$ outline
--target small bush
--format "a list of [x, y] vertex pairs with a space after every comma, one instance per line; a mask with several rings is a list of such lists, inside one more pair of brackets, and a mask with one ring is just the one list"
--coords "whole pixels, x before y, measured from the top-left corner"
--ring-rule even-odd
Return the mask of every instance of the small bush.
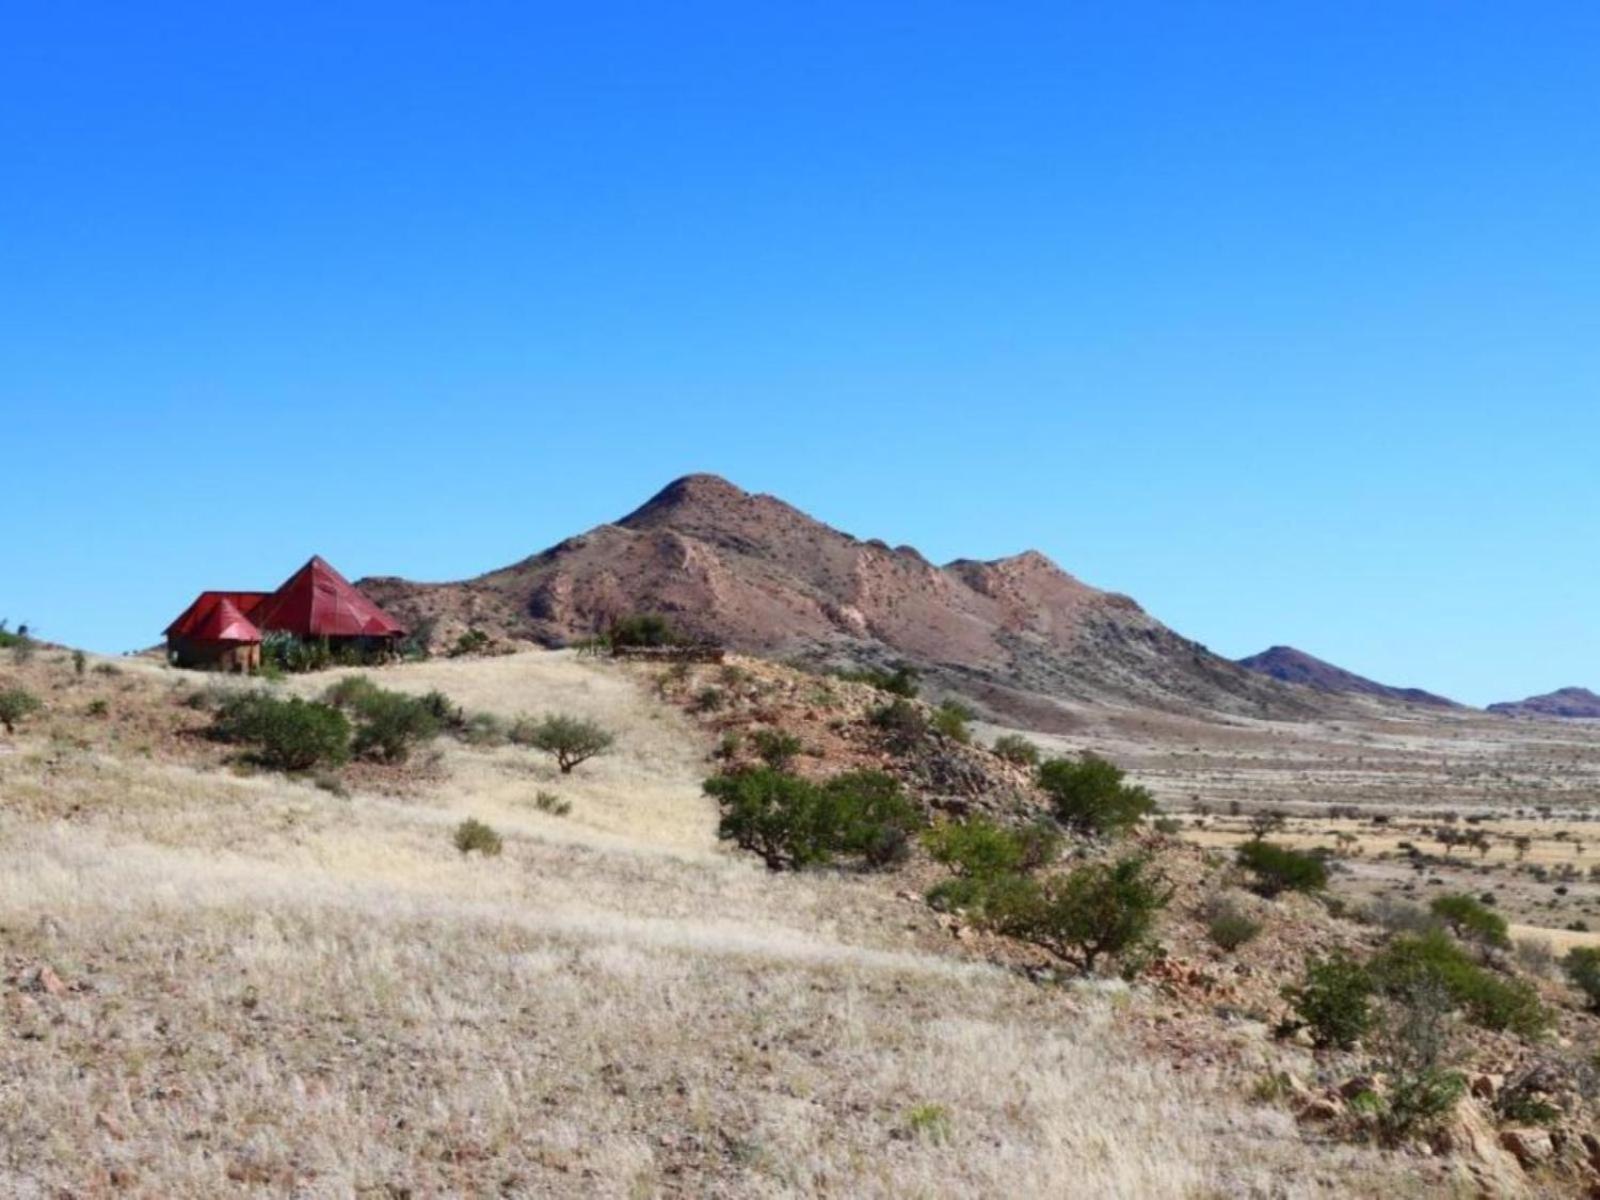
[[575, 767], [610, 748], [614, 742], [614, 736], [592, 721], [560, 715], [551, 714], [536, 722], [524, 718], [517, 721], [509, 733], [513, 742], [540, 750], [553, 755], [562, 774], [569, 774]]
[[623, 617], [613, 623], [607, 635], [611, 647], [660, 647], [680, 644], [684, 640], [679, 632], [666, 617], [658, 614], [646, 613]]
[[109, 711], [109, 704], [104, 698], [97, 698], [89, 703], [86, 707], [86, 715], [93, 717], [102, 717], [108, 715]]
[[886, 745], [894, 754], [905, 754], [916, 748], [928, 734], [928, 722], [921, 709], [904, 697], [898, 697], [887, 704], [873, 710], [869, 717], [872, 724], [883, 733]]
[[1375, 989], [1371, 977], [1361, 965], [1337, 953], [1325, 959], [1308, 958], [1301, 984], [1285, 988], [1283, 993], [1318, 1047], [1350, 1049], [1372, 1025], [1371, 998]]
[[1600, 1010], [1600, 948], [1590, 947], [1575, 947], [1561, 959], [1561, 966], [1569, 981], [1583, 993], [1592, 1009]]
[[414, 697], [395, 692], [382, 691], [363, 702], [353, 745], [355, 754], [388, 762], [400, 762], [405, 760], [414, 746], [438, 735], [439, 724], [426, 703]]
[[1374, 1117], [1379, 1140], [1390, 1145], [1433, 1129], [1452, 1112], [1465, 1090], [1465, 1079], [1449, 1066], [1452, 1035], [1451, 1013], [1452, 1003], [1446, 989], [1435, 979], [1419, 978], [1389, 997], [1382, 1019], [1374, 1023], [1371, 1038], [1377, 1052], [1376, 1066], [1387, 1082], [1386, 1093], [1362, 1092], [1352, 1102], [1352, 1109], [1370, 1111]]
[[1056, 818], [1071, 830], [1088, 836], [1115, 836], [1127, 832], [1155, 809], [1154, 800], [1146, 789], [1124, 783], [1124, 772], [1108, 761], [1091, 754], [1086, 754], [1076, 761], [1062, 758], [1046, 761], [1038, 769], [1038, 784], [1050, 796]]
[[572, 808], [570, 801], [564, 800], [554, 793], [547, 791], [541, 790], [536, 793], [534, 801], [535, 806], [539, 811], [556, 816], [565, 816], [569, 814]]
[[786, 771], [801, 751], [802, 744], [799, 738], [784, 731], [772, 729], [760, 729], [751, 734], [750, 741], [758, 757], [768, 766], [775, 770]]
[[279, 699], [260, 692], [243, 692], [224, 700], [213, 719], [212, 733], [221, 740], [253, 746], [257, 760], [270, 768], [288, 771], [304, 771], [320, 766], [336, 766], [348, 759], [351, 725], [339, 708], [295, 698]]
[[718, 835], [760, 855], [771, 869], [795, 869], [829, 863], [839, 858], [855, 858], [872, 868], [888, 865], [904, 856], [910, 833], [921, 821], [893, 778], [879, 772], [857, 771], [837, 776], [819, 785], [766, 766], [738, 771], [706, 780], [705, 791], [718, 800], [723, 812]]
[[468, 818], [459, 824], [453, 833], [453, 842], [457, 850], [464, 856], [475, 851], [485, 856], [499, 856], [504, 848], [501, 836], [488, 825], [473, 818]]
[[706, 714], [718, 711], [725, 705], [725, 695], [721, 689], [709, 686], [700, 690], [696, 695], [691, 706], [693, 712]]
[[847, 681], [867, 684], [881, 691], [907, 699], [915, 699], [920, 691], [920, 674], [908, 665], [900, 664], [891, 671], [875, 668], [834, 672], [837, 677]]
[[484, 653], [491, 645], [491, 637], [484, 631], [472, 628], [461, 634], [447, 652], [449, 657], [459, 657]]
[[930, 724], [933, 731], [942, 736], [963, 745], [971, 743], [971, 734], [969, 724], [974, 714], [970, 709], [954, 700], [945, 700], [933, 714]]
[[477, 712], [466, 717], [459, 731], [461, 740], [472, 746], [496, 746], [502, 744], [506, 739], [505, 723], [495, 714], [484, 712]]
[[951, 1136], [951, 1125], [949, 1112], [943, 1105], [931, 1104], [918, 1104], [908, 1111], [906, 1119], [907, 1128], [912, 1134], [923, 1138], [936, 1145], [942, 1145], [949, 1141]]
[[1509, 948], [1510, 942], [1507, 923], [1504, 917], [1490, 909], [1471, 896], [1459, 894], [1436, 897], [1429, 906], [1432, 913], [1446, 924], [1457, 937], [1490, 947]]
[[1262, 929], [1262, 925], [1230, 901], [1224, 900], [1214, 905], [1207, 917], [1207, 935], [1212, 942], [1224, 951], [1232, 953], [1258, 936]]
[[986, 918], [997, 931], [1038, 946], [1091, 974], [1103, 955], [1129, 956], [1148, 944], [1157, 917], [1170, 900], [1172, 890], [1148, 872], [1148, 860], [1137, 855], [1110, 864], [1096, 863], [1038, 881], [1021, 879], [1000, 902], [992, 906]]
[[1259, 895], [1271, 899], [1286, 891], [1315, 892], [1325, 888], [1328, 876], [1326, 866], [1319, 857], [1266, 841], [1251, 840], [1238, 848], [1237, 862], [1250, 871], [1254, 877], [1252, 887]]
[[81, 677], [85, 674], [87, 666], [87, 657], [84, 651], [80, 649], [73, 649], [71, 659], [73, 666], [75, 675]]
[[11, 687], [0, 691], [0, 723], [8, 734], [14, 733], [17, 725], [43, 707], [41, 701], [33, 694], [19, 687]]
[[1155, 819], [1152, 823], [1152, 829], [1157, 833], [1167, 836], [1175, 836], [1181, 833], [1183, 827], [1181, 821], [1174, 817], [1168, 816], [1163, 816]]
[[997, 738], [992, 747], [993, 752], [1005, 761], [1020, 766], [1034, 766], [1040, 761], [1040, 749], [1027, 738], [1017, 734], [1008, 734]]

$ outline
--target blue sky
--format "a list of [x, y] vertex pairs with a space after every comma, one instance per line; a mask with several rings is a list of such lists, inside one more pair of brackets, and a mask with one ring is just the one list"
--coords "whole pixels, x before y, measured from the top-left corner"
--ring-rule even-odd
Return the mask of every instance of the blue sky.
[[1091, 583], [1130, 593], [1177, 629], [1235, 657], [1284, 641], [1376, 677], [1486, 703], [1576, 682], [1599, 688], [1600, 223], [1600, 7], [1584, 4], [655, 5], [377, 5], [12, 5], [0, 43], [0, 478], [8, 520], [0, 552], [0, 616], [102, 651], [147, 646], [200, 586], [270, 586], [315, 550], [347, 572], [457, 578], [501, 565], [631, 508], [677, 474], [705, 469], [783, 497], [852, 533], [914, 544], [935, 560], [1039, 548]]

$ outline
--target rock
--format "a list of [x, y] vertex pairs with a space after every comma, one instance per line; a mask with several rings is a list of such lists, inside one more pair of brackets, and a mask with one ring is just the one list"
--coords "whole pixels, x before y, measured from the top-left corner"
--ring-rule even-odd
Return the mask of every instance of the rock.
[[1482, 1073], [1473, 1077], [1470, 1083], [1470, 1091], [1473, 1096], [1482, 1099], [1491, 1101], [1496, 1097], [1504, 1083], [1504, 1076], [1486, 1073]]
[[1325, 1096], [1315, 1098], [1301, 1108], [1298, 1115], [1301, 1120], [1310, 1121], [1329, 1121], [1337, 1119], [1343, 1112], [1342, 1106], [1335, 1100]]
[[1366, 1092], [1375, 1092], [1379, 1090], [1376, 1082], [1371, 1076], [1359, 1075], [1344, 1082], [1338, 1089], [1339, 1095], [1346, 1100], [1350, 1100]]
[[42, 992], [59, 997], [66, 993], [67, 987], [58, 974], [47, 964], [41, 964], [32, 971], [22, 985], [23, 990], [36, 993]]
[[1530, 1169], [1552, 1158], [1555, 1151], [1554, 1145], [1548, 1133], [1542, 1129], [1524, 1128], [1502, 1130], [1500, 1137], [1500, 1144], [1513, 1154], [1524, 1169]]

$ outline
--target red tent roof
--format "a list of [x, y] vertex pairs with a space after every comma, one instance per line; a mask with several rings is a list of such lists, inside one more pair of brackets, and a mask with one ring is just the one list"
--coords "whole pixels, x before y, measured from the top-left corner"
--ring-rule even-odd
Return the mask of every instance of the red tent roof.
[[357, 590], [330, 565], [319, 557], [313, 557], [249, 615], [260, 629], [290, 632], [302, 637], [374, 637], [397, 636], [406, 632], [401, 625]]
[[240, 612], [233, 602], [226, 598], [222, 598], [208, 610], [188, 636], [199, 641], [252, 643], [261, 641], [261, 634], [258, 628]]
[[[249, 616], [270, 594], [265, 592], [205, 591], [164, 631], [164, 636], [181, 636], [195, 638], [213, 636], [201, 634], [199, 630], [221, 603], [227, 602], [241, 619]], [[251, 626], [253, 636], [239, 640], [259, 641], [259, 630]]]

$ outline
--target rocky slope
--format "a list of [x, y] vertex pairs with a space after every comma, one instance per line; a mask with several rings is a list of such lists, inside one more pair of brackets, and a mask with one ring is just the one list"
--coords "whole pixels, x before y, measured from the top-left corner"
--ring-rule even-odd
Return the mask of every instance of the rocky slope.
[[1502, 715], [1572, 719], [1600, 719], [1600, 695], [1581, 687], [1566, 687], [1544, 695], [1536, 696], [1517, 702], [1505, 702], [1488, 705], [1488, 711]]
[[1443, 708], [1462, 707], [1450, 699], [1420, 689], [1396, 687], [1379, 683], [1339, 667], [1292, 647], [1280, 645], [1238, 661], [1240, 666], [1285, 682], [1302, 685], [1325, 693], [1369, 696], [1384, 700]]
[[663, 612], [681, 627], [742, 651], [822, 662], [911, 662], [931, 675], [936, 686], [957, 690], [991, 711], [1042, 729], [1069, 727], [1073, 703], [1108, 703], [1262, 716], [1307, 717], [1343, 698], [1290, 687], [1239, 666], [1168, 629], [1128, 597], [1088, 587], [1035, 551], [992, 561], [961, 560], [936, 566], [910, 547], [858, 539], [815, 520], [775, 497], [750, 494], [715, 476], [695, 475], [677, 480], [631, 514], [502, 569], [462, 583], [418, 584], [395, 578], [365, 579], [360, 586], [386, 607], [406, 618], [436, 617], [446, 637], [470, 625], [495, 635], [556, 645], [600, 631], [617, 617], [641, 611]]

